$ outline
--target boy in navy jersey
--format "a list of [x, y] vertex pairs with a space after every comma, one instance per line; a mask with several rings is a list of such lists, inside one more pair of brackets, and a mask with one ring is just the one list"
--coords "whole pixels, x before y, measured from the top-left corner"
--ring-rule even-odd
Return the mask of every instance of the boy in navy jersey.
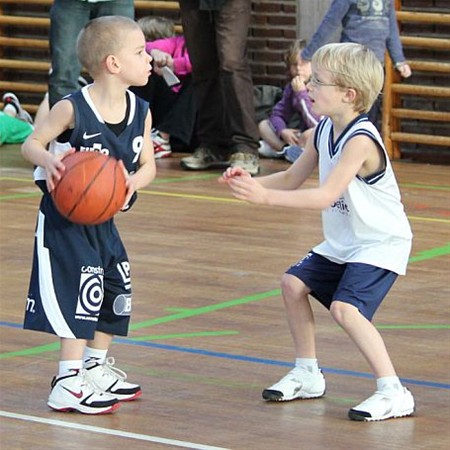
[[106, 355], [114, 335], [127, 335], [130, 317], [132, 298], [130, 268], [127, 255], [113, 219], [99, 225], [85, 226], [72, 223], [61, 216], [55, 208], [50, 193], [64, 171], [63, 156], [74, 151], [98, 151], [121, 159], [127, 172], [127, 196], [123, 209], [128, 209], [136, 197], [136, 192], [154, 179], [156, 172], [151, 139], [151, 117], [147, 103], [128, 91], [129, 85], [146, 85], [151, 71], [151, 57], [145, 52], [145, 38], [139, 26], [132, 19], [116, 16], [109, 16], [91, 20], [81, 32], [77, 41], [77, 54], [83, 66], [87, 68], [94, 82], [58, 102], [51, 110], [46, 120], [38, 126], [22, 147], [23, 156], [36, 166], [34, 179], [43, 192], [38, 214], [32, 271], [24, 324], [24, 328], [52, 333], [58, 336], [61, 342], [59, 372], [53, 379], [48, 404], [52, 409], [60, 411], [77, 411], [88, 414], [108, 413], [118, 409], [119, 401], [132, 400], [142, 395], [140, 386], [126, 381], [126, 374], [113, 366], [114, 359]]
[[[287, 270], [282, 279], [282, 293], [296, 356], [295, 367], [278, 382], [263, 391], [263, 398], [269, 402], [322, 397], [325, 393], [325, 380], [316, 359], [314, 319], [308, 296], [313, 296], [329, 310], [333, 318], [346, 332], [367, 361], [375, 375], [377, 387], [375, 394], [348, 411], [350, 419], [361, 421], [371, 421], [411, 415], [414, 410], [414, 399], [398, 378], [381, 336], [371, 321], [380, 304], [398, 276], [405, 273], [411, 247], [412, 233], [400, 197], [400, 193], [389, 159], [378, 131], [366, 115], [383, 86], [383, 68], [372, 51], [359, 44], [343, 43], [323, 46], [314, 55], [312, 61], [312, 77], [307, 85], [312, 103], [312, 111], [324, 117], [319, 123], [298, 160], [285, 171], [254, 179], [240, 168], [229, 168], [219, 181], [227, 184], [236, 198], [259, 204], [322, 210], [324, 241], [315, 247], [303, 258]], [[319, 168], [320, 186], [316, 188], [300, 188], [317, 166]]]

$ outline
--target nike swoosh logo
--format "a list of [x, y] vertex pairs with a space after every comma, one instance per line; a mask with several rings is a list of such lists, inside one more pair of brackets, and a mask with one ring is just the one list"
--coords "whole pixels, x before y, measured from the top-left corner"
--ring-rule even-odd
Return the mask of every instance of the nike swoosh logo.
[[75, 397], [79, 399], [83, 397], [83, 391], [77, 392], [79, 393], [70, 390], [63, 386], [63, 390], [64, 389], [68, 392]]
[[102, 134], [100, 133], [88, 134], [85, 132], [84, 131], [83, 138], [84, 139], [90, 139], [98, 136]]

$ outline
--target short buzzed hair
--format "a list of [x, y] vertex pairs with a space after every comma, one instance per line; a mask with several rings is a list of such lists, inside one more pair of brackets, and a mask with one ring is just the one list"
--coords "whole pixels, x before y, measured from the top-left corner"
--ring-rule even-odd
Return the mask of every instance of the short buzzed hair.
[[81, 31], [77, 39], [77, 54], [81, 63], [88, 71], [91, 75], [95, 75], [101, 67], [101, 63], [106, 59], [108, 55], [115, 54], [122, 47], [124, 40], [124, 35], [135, 29], [141, 30], [136, 22], [128, 17], [120, 16], [104, 16], [89, 21]]

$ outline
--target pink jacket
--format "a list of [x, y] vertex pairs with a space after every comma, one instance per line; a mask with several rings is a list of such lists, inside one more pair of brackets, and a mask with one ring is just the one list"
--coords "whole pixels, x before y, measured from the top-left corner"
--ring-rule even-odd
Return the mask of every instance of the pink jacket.
[[173, 37], [146, 42], [146, 50], [149, 54], [152, 49], [157, 49], [166, 52], [172, 56], [174, 63], [174, 73], [181, 79], [192, 72], [192, 67], [187, 50], [184, 36], [173, 36]]

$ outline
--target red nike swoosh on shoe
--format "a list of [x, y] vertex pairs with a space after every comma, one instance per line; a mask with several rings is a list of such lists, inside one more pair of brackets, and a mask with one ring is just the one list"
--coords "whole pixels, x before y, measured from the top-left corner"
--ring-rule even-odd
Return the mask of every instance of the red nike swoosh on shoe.
[[79, 399], [83, 397], [83, 391], [77, 392], [79, 393], [70, 390], [65, 387], [62, 388], [64, 389], [68, 392], [75, 397]]

